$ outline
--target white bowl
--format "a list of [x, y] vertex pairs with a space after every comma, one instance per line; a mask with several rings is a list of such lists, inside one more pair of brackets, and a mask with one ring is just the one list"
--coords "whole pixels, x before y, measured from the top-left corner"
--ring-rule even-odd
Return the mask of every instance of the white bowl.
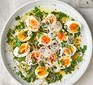
[[[63, 82], [58, 82], [55, 84], [62, 85], [60, 84], [65, 85], [71, 85], [75, 83], [83, 74], [87, 68], [89, 64], [91, 58], [92, 52], [92, 38], [90, 30], [86, 22], [79, 12], [77, 12], [74, 8], [63, 2], [55, 0], [35, 0], [21, 7], [14, 13], [13, 14], [7, 21], [4, 28], [3, 29], [1, 36], [1, 40], [0, 49], [2, 59], [5, 66], [10, 74], [18, 81], [22, 84], [25, 85], [33, 85], [26, 82], [16, 75], [13, 71], [13, 66], [15, 65], [12, 59], [12, 54], [13, 53], [9, 52], [9, 47], [6, 43], [6, 36], [7, 32], [11, 26], [13, 26], [15, 23], [15, 17], [19, 15], [23, 15], [24, 14], [35, 7], [35, 6], [39, 6], [44, 7], [51, 9], [55, 9], [55, 8], [69, 15], [70, 16], [72, 16], [75, 20], [80, 22], [82, 26], [82, 31], [83, 39], [82, 37], [83, 44], [87, 44], [87, 50], [84, 57], [84, 61], [81, 63], [79, 67], [80, 67], [79, 69], [75, 71], [71, 74], [67, 76], [65, 76], [65, 79], [64, 77]], [[9, 63], [12, 63], [10, 66]], [[6, 53], [5, 51], [6, 49]]]

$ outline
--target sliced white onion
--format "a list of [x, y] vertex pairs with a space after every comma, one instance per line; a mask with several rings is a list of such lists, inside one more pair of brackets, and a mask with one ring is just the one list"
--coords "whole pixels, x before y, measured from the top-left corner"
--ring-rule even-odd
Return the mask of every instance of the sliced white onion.
[[58, 61], [57, 61], [52, 65], [56, 67], [55, 69], [54, 67], [54, 72], [59, 72], [60, 71], [60, 67], [58, 63]]
[[52, 53], [50, 49], [46, 47], [41, 47], [39, 51], [40, 51], [43, 56], [43, 57], [48, 58], [51, 54]]

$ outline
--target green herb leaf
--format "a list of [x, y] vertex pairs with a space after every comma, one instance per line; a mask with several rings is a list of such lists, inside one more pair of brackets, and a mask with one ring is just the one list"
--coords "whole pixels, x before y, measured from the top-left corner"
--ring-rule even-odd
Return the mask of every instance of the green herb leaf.
[[42, 19], [43, 16], [42, 13], [38, 7], [34, 7], [36, 8], [32, 11], [35, 13], [35, 16], [40, 17]]
[[42, 32], [38, 32], [37, 35], [39, 39], [40, 37], [43, 33], [44, 32]]
[[43, 11], [43, 12], [37, 7], [35, 7], [34, 11], [33, 9], [33, 13], [37, 18], [38, 16], [41, 20], [45, 18], [48, 14], [48, 13]]
[[24, 36], [27, 36], [27, 33], [29, 32], [25, 31], [24, 34]]
[[22, 75], [21, 71], [15, 73], [19, 76], [20, 75]]
[[82, 47], [80, 47], [81, 52], [84, 54], [87, 49], [87, 45], [84, 45], [82, 49]]
[[80, 36], [81, 32], [80, 31], [77, 33], [75, 33], [74, 37], [76, 37]]
[[17, 37], [16, 36], [16, 40], [15, 47], [17, 47], [21, 46], [21, 43]]
[[57, 81], [61, 81], [62, 77], [62, 75], [58, 73], [54, 73], [50, 72], [48, 76], [46, 77], [46, 81], [48, 84], [53, 83]]
[[24, 22], [20, 22], [22, 29], [26, 28], [25, 27], [25, 23]]
[[31, 63], [36, 64], [36, 60], [33, 56], [32, 61], [33, 62]]
[[27, 77], [22, 78], [27, 81], [29, 84], [31, 82], [31, 78]]
[[36, 78], [35, 71], [31, 76], [31, 82], [34, 82]]
[[68, 41], [64, 41], [62, 42], [61, 43], [62, 48], [63, 47], [67, 46], [66, 42]]
[[82, 56], [77, 58], [78, 63], [81, 62], [82, 62], [83, 58]]
[[39, 42], [36, 40], [34, 42], [35, 47], [36, 46], [37, 46]]
[[12, 33], [14, 33], [14, 30], [10, 29], [9, 30], [7, 34], [7, 41], [5, 42], [10, 43], [12, 43], [14, 40], [14, 36], [13, 38]]
[[41, 66], [45, 66], [45, 65], [44, 61], [41, 61], [40, 64]]
[[20, 54], [22, 54], [19, 49], [18, 52]]
[[53, 11], [52, 14], [56, 15], [59, 20], [60, 20], [64, 17], [69, 17], [67, 15], [62, 12], [57, 12]]
[[32, 32], [30, 35], [31, 39], [33, 35], [33, 34]]
[[65, 69], [64, 69], [66, 73], [72, 73], [73, 70], [74, 72], [74, 68], [75, 67], [71, 66], [69, 67]]
[[22, 58], [16, 57], [13, 58], [16, 59], [18, 62], [25, 61], [26, 56], [24, 57], [20, 57]]
[[20, 16], [18, 16], [14, 19], [16, 20], [20, 20]]

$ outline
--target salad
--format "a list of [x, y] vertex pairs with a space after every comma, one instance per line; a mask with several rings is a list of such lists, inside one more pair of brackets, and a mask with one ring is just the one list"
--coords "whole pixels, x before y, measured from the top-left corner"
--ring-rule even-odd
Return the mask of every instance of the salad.
[[48, 12], [44, 10], [42, 11], [40, 7], [35, 7], [34, 9], [26, 13], [25, 15], [21, 16], [17, 16], [15, 19], [17, 23], [13, 28], [9, 29], [9, 30], [7, 34], [7, 42], [10, 46], [11, 51], [13, 55], [13, 59], [16, 64], [16, 74], [29, 83], [35, 83], [39, 81], [41, 82], [37, 84], [44, 85], [54, 83], [60, 81], [62, 81], [62, 79], [65, 75], [72, 74], [73, 71], [77, 69], [80, 62], [82, 62], [83, 58], [84, 55], [87, 48], [87, 45], [81, 45], [82, 41], [82, 36], [81, 31], [82, 27], [80, 23], [68, 15], [62, 12], [55, 10]]

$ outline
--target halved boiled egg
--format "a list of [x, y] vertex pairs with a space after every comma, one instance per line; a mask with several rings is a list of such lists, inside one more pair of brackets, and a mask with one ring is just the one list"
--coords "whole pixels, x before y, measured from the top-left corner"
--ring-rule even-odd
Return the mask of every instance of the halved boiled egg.
[[13, 54], [15, 55], [13, 56], [19, 57], [23, 57], [27, 55], [30, 51], [30, 45], [29, 47], [28, 43], [25, 43], [21, 44], [21, 46], [15, 48]]
[[72, 33], [76, 33], [80, 30], [81, 26], [82, 25], [78, 22], [76, 21], [68, 21], [69, 22], [66, 22], [65, 26], [66, 24], [67, 28], [68, 32]]
[[47, 67], [42, 66], [38, 66], [35, 71], [35, 75], [36, 74], [38, 78], [43, 78], [47, 77], [49, 73], [48, 72], [46, 68]]
[[62, 56], [59, 61], [60, 61], [60, 65], [61, 69], [64, 69], [70, 66], [71, 64], [72, 59], [71, 58], [66, 56]]
[[71, 55], [74, 55], [76, 51], [76, 47], [74, 45], [70, 44], [69, 48], [71, 52]]
[[71, 56], [71, 50], [69, 48], [65, 47], [63, 49], [63, 53], [68, 56]]
[[28, 16], [26, 20], [25, 19], [26, 24], [30, 31], [31, 31], [35, 32], [39, 30], [40, 24], [38, 20], [33, 16]]
[[30, 39], [31, 37], [30, 38], [31, 33], [32, 32], [28, 31], [28, 29], [24, 29], [19, 32], [17, 34], [18, 39], [22, 42], [24, 42]]
[[51, 37], [48, 35], [44, 33], [40, 38], [39, 40], [39, 44], [46, 45], [50, 45], [51, 43]]
[[44, 23], [48, 25], [53, 25], [51, 26], [55, 25], [57, 20], [56, 21], [56, 16], [52, 14], [48, 14], [50, 15], [46, 15], [48, 16], [41, 22]]
[[59, 42], [66, 41], [67, 41], [68, 38], [64, 32], [58, 32], [57, 35], [57, 39]]

